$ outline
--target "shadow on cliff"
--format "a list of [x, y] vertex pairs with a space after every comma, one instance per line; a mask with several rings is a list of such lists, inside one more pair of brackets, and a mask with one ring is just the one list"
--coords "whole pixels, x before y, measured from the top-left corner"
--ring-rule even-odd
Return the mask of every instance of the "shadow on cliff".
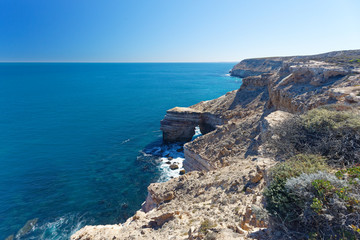
[[268, 101], [269, 97], [267, 87], [263, 87], [256, 90], [251, 91], [253, 90], [242, 89], [240, 88], [236, 93], [235, 97], [233, 101], [230, 105], [228, 109], [228, 110], [232, 110], [238, 107], [239, 106], [242, 108], [246, 108], [250, 105], [249, 104], [253, 103], [257, 100], [262, 102], [264, 101]]
[[263, 143], [263, 141], [260, 135], [263, 127], [262, 125], [264, 121], [265, 118], [271, 113], [275, 111], [275, 108], [268, 108], [268, 104], [267, 102], [264, 106], [264, 110], [262, 114], [254, 127], [254, 129], [251, 134], [250, 138], [251, 140], [250, 144], [245, 153], [245, 158], [249, 157], [250, 156], [258, 156], [259, 154], [258, 150], [259, 146]]

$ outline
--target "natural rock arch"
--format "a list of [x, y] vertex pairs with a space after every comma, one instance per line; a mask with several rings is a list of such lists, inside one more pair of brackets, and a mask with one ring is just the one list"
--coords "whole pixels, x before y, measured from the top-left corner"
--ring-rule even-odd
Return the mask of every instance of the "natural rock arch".
[[215, 129], [214, 122], [216, 123], [212, 114], [208, 113], [203, 113], [200, 111], [191, 108], [181, 107], [176, 107], [167, 111], [167, 113], [164, 118], [161, 122], [161, 126], [160, 128], [163, 132], [163, 139], [164, 143], [181, 142], [187, 142], [191, 140], [195, 133], [195, 127], [199, 126], [201, 133], [205, 134]]

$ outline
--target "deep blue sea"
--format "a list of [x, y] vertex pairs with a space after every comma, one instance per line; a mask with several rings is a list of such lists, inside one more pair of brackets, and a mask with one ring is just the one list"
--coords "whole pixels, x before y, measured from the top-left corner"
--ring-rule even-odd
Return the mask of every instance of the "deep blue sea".
[[[233, 78], [226, 75], [235, 63], [0, 63], [0, 240], [12, 234], [16, 235], [22, 239], [66, 239], [77, 230], [87, 224], [111, 224], [123, 222], [138, 210], [146, 197], [149, 183], [168, 179], [173, 174], [163, 167], [162, 157], [175, 152], [161, 145], [160, 121], [168, 109], [177, 106], [189, 106], [201, 101], [216, 98], [232, 90], [239, 88], [242, 79]], [[38, 219], [35, 225], [30, 231], [18, 232], [27, 221], [32, 219]], [[181, 159], [181, 153], [174, 157]]]

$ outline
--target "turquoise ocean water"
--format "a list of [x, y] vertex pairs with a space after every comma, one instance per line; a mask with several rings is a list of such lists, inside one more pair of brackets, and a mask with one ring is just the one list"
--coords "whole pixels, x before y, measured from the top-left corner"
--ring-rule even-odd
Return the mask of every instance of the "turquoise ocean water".
[[0, 63], [0, 240], [12, 234], [16, 235], [28, 220], [38, 218], [37, 224], [26, 234], [18, 234], [19, 239], [66, 239], [75, 231], [87, 224], [112, 224], [124, 221], [139, 209], [147, 194], [146, 189], [149, 183], [168, 179], [170, 174], [161, 168], [161, 157], [172, 149], [161, 145], [160, 121], [168, 109], [177, 106], [189, 106], [201, 101], [215, 98], [240, 87], [241, 80], [226, 75], [235, 63]]

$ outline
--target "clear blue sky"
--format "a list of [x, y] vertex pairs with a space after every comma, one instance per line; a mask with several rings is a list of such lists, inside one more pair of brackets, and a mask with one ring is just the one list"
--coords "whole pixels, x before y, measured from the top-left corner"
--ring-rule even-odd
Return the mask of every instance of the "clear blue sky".
[[281, 55], [313, 54], [336, 50], [360, 48], [360, 0], [282, 0], [278, 1], [260, 0], [102, 0], [0, 0], [0, 61], [124, 61], [137, 62], [158, 61], [162, 62], [173, 61], [238, 61], [244, 58]]

